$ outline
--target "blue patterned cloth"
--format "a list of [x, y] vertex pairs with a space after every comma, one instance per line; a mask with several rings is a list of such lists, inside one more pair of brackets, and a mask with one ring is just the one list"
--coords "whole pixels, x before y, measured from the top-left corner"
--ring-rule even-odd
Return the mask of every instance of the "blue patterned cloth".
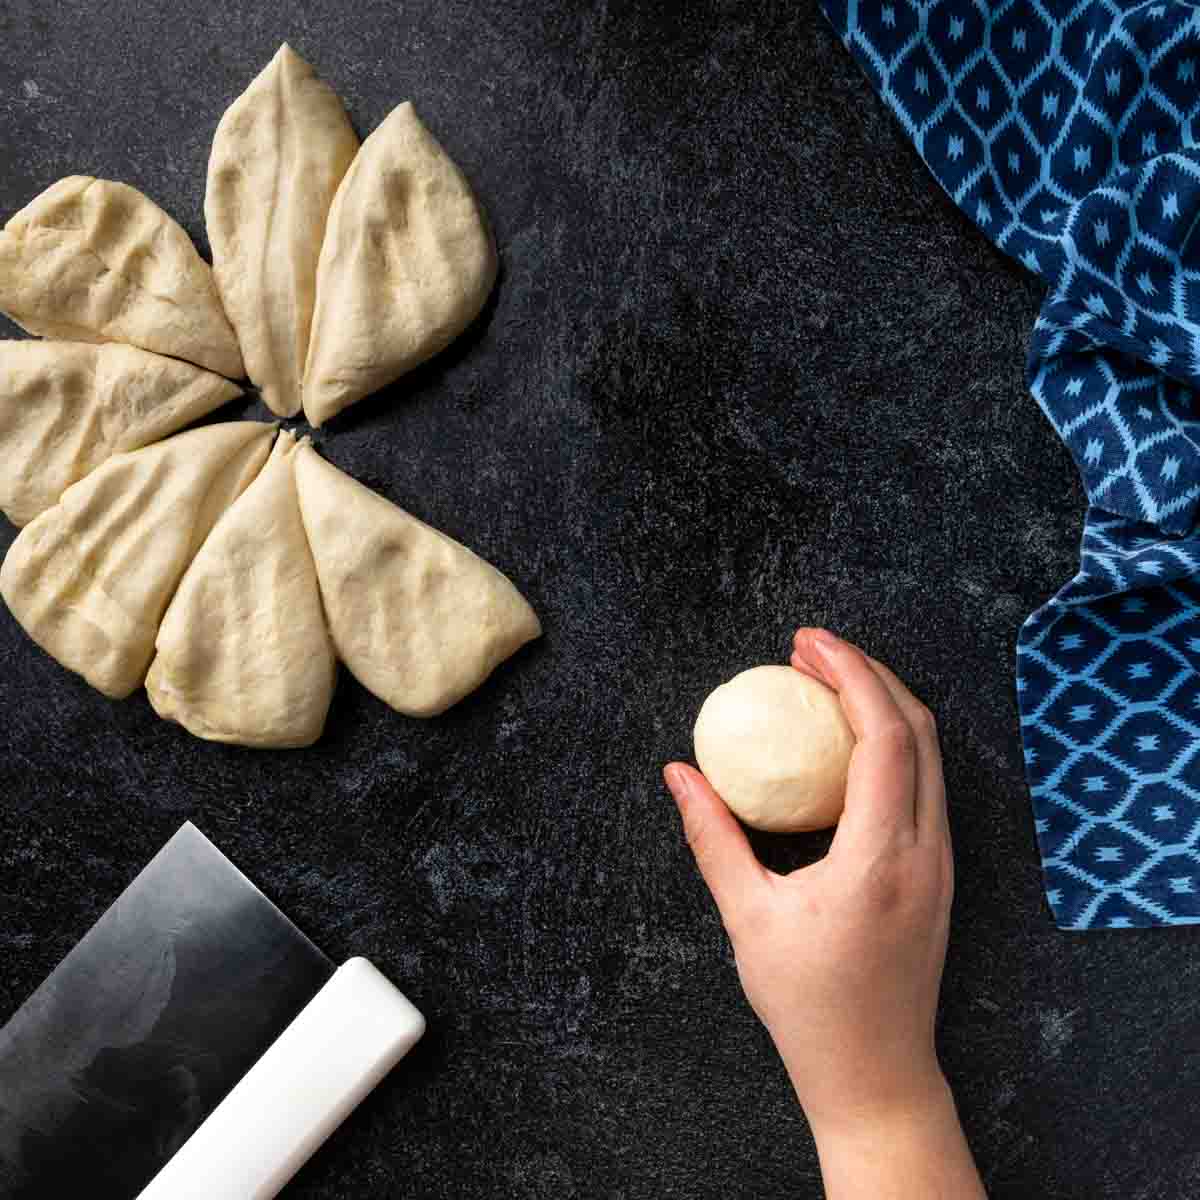
[[1051, 907], [1060, 926], [1077, 929], [1200, 923], [1200, 410], [1195, 389], [1200, 385], [1200, 12], [1181, 0], [1135, 3], [1124, 0], [893, 0], [822, 0], [828, 16], [943, 188], [992, 241], [1044, 279], [1050, 290], [1034, 330], [1028, 367], [1029, 387], [1078, 464], [1089, 501], [1078, 574], [1024, 625], [1018, 641], [1017, 680], [1026, 763]]

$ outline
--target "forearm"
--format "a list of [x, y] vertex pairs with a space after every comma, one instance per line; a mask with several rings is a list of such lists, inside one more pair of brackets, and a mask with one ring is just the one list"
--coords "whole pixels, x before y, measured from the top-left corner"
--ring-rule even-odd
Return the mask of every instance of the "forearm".
[[964, 1135], [949, 1088], [944, 1084], [923, 1103], [889, 1116], [851, 1122], [843, 1126], [814, 1127], [827, 1200], [986, 1200], [986, 1195]]

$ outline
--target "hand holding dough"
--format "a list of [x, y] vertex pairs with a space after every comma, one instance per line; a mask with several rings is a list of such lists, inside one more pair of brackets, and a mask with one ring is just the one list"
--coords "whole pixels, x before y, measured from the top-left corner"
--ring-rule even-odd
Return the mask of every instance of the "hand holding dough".
[[64, 490], [113, 454], [142, 447], [176, 431], [236, 397], [240, 388], [221, 377], [185, 362], [124, 345], [24, 340], [0, 342], [0, 507], [14, 524], [24, 525], [57, 502]]
[[338, 654], [358, 680], [397, 711], [414, 716], [436, 716], [479, 686], [499, 664], [542, 631], [533, 609], [504, 575], [460, 544], [424, 524], [320, 458], [311, 447], [302, 444], [294, 458], [301, 512], [313, 555], [329, 625]]
[[183, 433], [146, 448], [115, 456], [66, 490], [57, 505], [41, 514], [17, 535], [0, 569], [0, 594], [30, 637], [57, 660], [113, 699], [126, 697], [141, 685], [152, 656], [157, 627], [180, 578], [219, 516], [255, 477], [267, 456], [275, 429], [256, 422], [229, 422]]
[[330, 210], [317, 272], [316, 299], [304, 381], [304, 411], [311, 424], [318, 426], [354, 402], [400, 377], [450, 344], [479, 313], [496, 279], [498, 257], [482, 211], [463, 175], [418, 118], [410, 102], [399, 105], [365, 141], [340, 184]]
[[86, 342], [122, 342], [197, 364], [231, 378], [242, 378], [244, 368], [237, 340], [220, 304], [210, 268], [201, 259], [184, 230], [151, 200], [130, 186], [85, 176], [69, 176], [48, 188], [11, 219], [0, 234], [0, 309], [27, 331], [43, 336]]
[[296, 447], [292, 434], [283, 431], [261, 473], [219, 519], [185, 573], [159, 629], [156, 641], [157, 653], [145, 681], [149, 699], [160, 716], [177, 721], [198, 737], [250, 746], [284, 748], [311, 745], [321, 734], [335, 687], [336, 659], [326, 626], [318, 585], [298, 506], [293, 466]]
[[694, 728], [694, 745], [698, 764], [716, 792], [739, 818], [752, 827], [769, 831], [815, 830], [835, 824], [841, 815], [854, 736], [844, 716], [837, 695], [826, 686], [791, 667], [768, 665], [747, 669], [711, 693], [702, 706]]
[[358, 141], [339, 98], [286, 43], [222, 118], [215, 133], [208, 169], [205, 215], [212, 248], [214, 277], [226, 311], [239, 339], [250, 379], [261, 388], [263, 400], [279, 416], [293, 416], [301, 410], [301, 388], [314, 306], [317, 266], [328, 212], [336, 191], [358, 148]]

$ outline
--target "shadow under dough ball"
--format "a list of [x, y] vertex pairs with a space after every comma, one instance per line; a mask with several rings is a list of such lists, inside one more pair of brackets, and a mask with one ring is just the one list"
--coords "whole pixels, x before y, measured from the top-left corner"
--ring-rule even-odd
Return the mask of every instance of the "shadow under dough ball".
[[694, 745], [698, 766], [730, 809], [746, 824], [763, 831], [786, 832], [815, 830], [835, 825], [842, 812], [849, 763], [855, 740], [833, 690], [788, 666], [764, 665], [745, 670], [710, 693], [701, 708], [694, 729]]

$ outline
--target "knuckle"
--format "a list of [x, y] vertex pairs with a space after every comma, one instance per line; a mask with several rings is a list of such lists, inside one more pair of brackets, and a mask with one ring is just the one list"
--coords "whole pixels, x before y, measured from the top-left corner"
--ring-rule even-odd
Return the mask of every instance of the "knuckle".
[[955, 876], [953, 854], [948, 844], [940, 851], [939, 870], [939, 876], [943, 901], [948, 909], [953, 899], [955, 888]]
[[710, 869], [719, 859], [719, 841], [708, 823], [694, 818], [684, 821], [684, 834], [698, 868], [707, 877]]
[[903, 873], [897, 860], [892, 856], [874, 860], [862, 881], [862, 894], [865, 901], [872, 910], [888, 912], [897, 907], [903, 895]]
[[913, 719], [913, 723], [918, 733], [929, 737], [936, 741], [938, 734], [938, 726], [936, 716], [927, 706], [922, 703], [918, 702]]
[[916, 738], [912, 728], [906, 721], [896, 720], [885, 725], [878, 733], [878, 740], [888, 753], [900, 759], [913, 759], [916, 754]]
[[686, 840], [697, 862], [702, 863], [708, 860], [711, 852], [711, 839], [703, 822], [693, 817], [687, 817], [684, 822], [684, 832]]
[[858, 896], [861, 904], [878, 919], [894, 918], [934, 910], [948, 909], [953, 892], [953, 862], [948, 850], [939, 849], [931, 853], [923, 846], [914, 846], [876, 857], [867, 867], [858, 881]]

